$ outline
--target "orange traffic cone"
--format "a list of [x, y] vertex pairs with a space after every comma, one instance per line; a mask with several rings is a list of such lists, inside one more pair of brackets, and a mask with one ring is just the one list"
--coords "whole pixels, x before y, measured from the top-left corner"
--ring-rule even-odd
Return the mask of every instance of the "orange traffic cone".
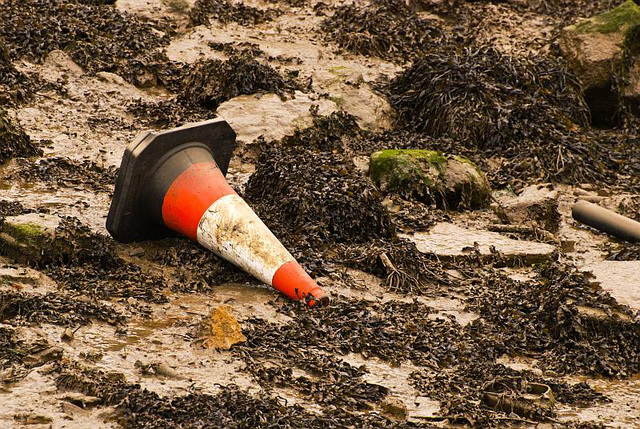
[[108, 230], [117, 241], [126, 242], [160, 238], [172, 235], [172, 231], [185, 235], [293, 299], [303, 299], [309, 306], [328, 302], [328, 296], [304, 270], [242, 198], [238, 196], [224, 178], [235, 143], [235, 133], [225, 120], [216, 119], [159, 133], [148, 132], [141, 134], [125, 151], [118, 175], [116, 186], [106, 225]]

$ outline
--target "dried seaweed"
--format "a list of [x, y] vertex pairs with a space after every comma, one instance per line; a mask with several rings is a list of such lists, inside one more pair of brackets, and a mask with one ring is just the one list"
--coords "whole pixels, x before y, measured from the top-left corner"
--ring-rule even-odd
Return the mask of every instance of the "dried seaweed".
[[0, 321], [13, 324], [36, 323], [52, 323], [62, 325], [84, 325], [90, 323], [91, 319], [105, 322], [113, 325], [122, 324], [125, 320], [124, 316], [111, 306], [106, 304], [76, 299], [64, 294], [55, 293], [39, 294], [31, 294], [19, 292], [0, 291]]
[[181, 239], [169, 239], [167, 243], [169, 247], [165, 252], [161, 252], [152, 258], [164, 266], [175, 268], [176, 272], [176, 281], [172, 284], [171, 289], [176, 292], [203, 293], [208, 293], [214, 290], [215, 286], [226, 283], [243, 283], [255, 281], [250, 275], [229, 262], [221, 258], [210, 251], [201, 247], [194, 242]]
[[0, 35], [0, 106], [10, 105], [25, 101], [30, 98], [35, 90], [33, 80], [29, 77], [16, 69], [12, 63], [5, 43]]
[[0, 217], [11, 216], [15, 216], [32, 212], [33, 211], [25, 207], [18, 201], [0, 200]]
[[160, 303], [167, 302], [168, 298], [161, 292], [165, 287], [164, 281], [161, 276], [143, 271], [139, 266], [125, 261], [116, 254], [114, 241], [102, 235], [92, 232], [87, 226], [83, 225], [76, 218], [64, 218], [55, 232], [56, 240], [67, 243], [64, 253], [55, 247], [44, 250], [46, 260], [51, 261], [46, 268], [46, 273], [55, 280], [61, 288], [97, 298], [132, 297], [146, 301]]
[[368, 179], [357, 172], [351, 160], [341, 154], [314, 152], [306, 148], [296, 146], [292, 147], [268, 147], [263, 150], [256, 165], [256, 170], [246, 185], [245, 196], [258, 215], [284, 244], [296, 254], [308, 249], [314, 249], [313, 254], [329, 245], [342, 242], [362, 243], [374, 238], [394, 237], [395, 232], [386, 208], [382, 206], [379, 193]]
[[197, 122], [209, 119], [213, 119], [217, 116], [215, 112], [208, 109], [191, 106], [185, 106], [174, 99], [157, 102], [149, 102], [140, 99], [130, 102], [127, 106], [128, 111], [144, 121], [147, 126], [156, 127], [172, 128], [177, 127], [189, 122]]
[[[607, 294], [593, 287], [584, 273], [578, 273], [572, 267], [556, 264], [540, 268], [537, 280], [529, 282], [515, 282], [494, 273], [483, 286], [477, 288], [474, 296], [469, 299], [470, 309], [482, 315], [482, 319], [474, 322], [469, 328], [488, 339], [494, 336], [496, 352], [537, 357], [542, 366], [561, 374], [568, 373], [596, 374], [608, 376], [624, 377], [640, 372], [640, 323], [629, 308], [619, 304]], [[592, 315], [591, 307], [603, 316]]]
[[256, 320], [250, 321], [251, 325], [243, 328], [243, 333], [247, 338], [247, 347], [260, 349], [260, 353], [296, 353], [296, 349], [305, 353], [343, 355], [349, 353], [359, 353], [365, 358], [376, 357], [397, 365], [410, 360], [416, 365], [434, 368], [451, 366], [458, 362], [469, 360], [480, 354], [491, 359], [490, 351], [485, 352], [457, 322], [432, 317], [433, 311], [427, 306], [416, 301], [408, 303], [393, 301], [374, 303], [342, 297], [328, 306], [318, 311], [309, 311], [296, 302], [286, 302], [280, 306], [280, 311], [293, 318], [289, 323], [282, 325]]
[[[258, 341], [250, 341], [247, 349], [236, 349], [247, 364], [246, 369], [258, 382], [263, 388], [284, 387], [294, 389], [302, 395], [315, 402], [327, 406], [331, 405], [354, 410], [370, 410], [373, 403], [379, 403], [390, 392], [383, 386], [374, 384], [363, 381], [362, 377], [366, 370], [352, 366], [338, 358], [321, 354], [315, 349], [302, 350], [294, 347], [290, 347], [286, 349], [275, 349], [272, 344]], [[305, 371], [305, 375], [294, 375], [293, 368]], [[256, 320], [252, 328], [260, 326], [263, 321]], [[252, 329], [252, 334], [258, 334]], [[272, 327], [261, 325], [265, 328]], [[277, 364], [272, 362], [277, 359]]]
[[354, 116], [344, 111], [336, 111], [327, 116], [318, 115], [316, 110], [312, 109], [313, 122], [310, 127], [303, 129], [296, 129], [292, 135], [285, 136], [281, 141], [283, 146], [296, 146], [308, 148], [318, 151], [327, 152], [349, 152], [353, 143], [358, 141], [363, 136], [367, 135], [366, 131], [361, 130], [358, 125]]
[[9, 159], [20, 157], [29, 157], [42, 155], [42, 151], [33, 143], [28, 135], [23, 131], [21, 127], [13, 122], [4, 109], [0, 106], [0, 165]]
[[283, 399], [271, 397], [263, 393], [252, 395], [234, 385], [220, 386], [217, 394], [191, 393], [183, 396], [173, 397], [162, 397], [137, 385], [125, 383], [123, 376], [110, 376], [100, 371], [85, 369], [67, 364], [61, 367], [60, 374], [57, 379], [57, 385], [59, 389], [80, 391], [85, 394], [98, 397], [103, 405], [115, 405], [120, 417], [119, 421], [124, 428], [161, 428], [210, 427], [210, 426], [236, 428], [264, 427], [305, 428], [326, 428], [359, 427], [376, 428], [407, 427], [407, 425], [394, 423], [376, 414], [354, 414], [340, 409], [326, 410], [321, 414], [314, 414], [297, 405], [289, 406]]
[[533, 10], [538, 13], [549, 15], [566, 23], [577, 18], [588, 18], [610, 10], [620, 5], [621, 0], [542, 0], [534, 2], [530, 2], [529, 9]]
[[105, 168], [91, 161], [86, 160], [81, 162], [77, 162], [66, 158], [58, 157], [52, 157], [34, 161], [26, 160], [19, 163], [21, 167], [11, 178], [23, 180], [32, 183], [37, 180], [41, 182], [58, 186], [73, 188], [82, 187], [99, 192], [103, 192], [112, 193], [114, 187], [117, 174], [117, 169], [113, 166]]
[[67, 52], [74, 61], [89, 72], [106, 71], [117, 73], [130, 82], [138, 84], [142, 83], [141, 78], [149, 72], [149, 67], [166, 61], [166, 56], [154, 50], [169, 43], [168, 38], [159, 36], [150, 24], [142, 22], [134, 16], [117, 10], [112, 7], [82, 4], [72, 0], [6, 0], [0, 8], [0, 15], [3, 25], [0, 29], [0, 36], [5, 38], [11, 59], [23, 57], [40, 62], [53, 50], [59, 49]]
[[329, 260], [341, 263], [349, 267], [359, 269], [385, 279], [385, 284], [390, 291], [407, 294], [422, 295], [431, 295], [438, 292], [442, 284], [448, 283], [448, 277], [443, 271], [439, 263], [417, 250], [415, 244], [405, 239], [398, 239], [393, 242], [381, 240], [371, 241], [365, 244], [357, 245], [352, 244], [339, 246], [332, 250], [330, 254], [324, 256]]
[[[479, 427], [494, 427], [499, 419], [512, 412], [520, 417], [535, 421], [546, 421], [555, 416], [553, 409], [556, 401], [565, 404], [586, 406], [599, 402], [608, 401], [606, 397], [596, 392], [584, 383], [572, 385], [553, 382], [536, 376], [526, 371], [517, 371], [501, 365], [487, 362], [474, 362], [470, 364], [460, 365], [453, 370], [436, 372], [429, 370], [411, 373], [411, 382], [419, 391], [432, 399], [441, 401], [440, 414], [446, 417], [450, 423], [464, 423]], [[533, 401], [527, 398], [528, 387], [533, 384], [549, 386], [551, 392], [541, 401]], [[505, 407], [487, 400], [487, 394], [496, 393], [496, 386], [500, 386], [499, 397]]]
[[613, 249], [608, 252], [606, 259], [612, 261], [640, 261], [640, 243], [634, 243], [632, 244], [626, 244], [620, 245], [617, 249]]
[[256, 25], [273, 20], [283, 13], [278, 9], [260, 9], [252, 6], [248, 6], [241, 2], [233, 2], [229, 0], [197, 0], [189, 13], [190, 22], [194, 26], [210, 24], [210, 19], [214, 19], [223, 24], [227, 24], [233, 22], [245, 26]]
[[512, 178], [535, 179], [573, 183], [603, 180], [608, 169], [617, 167], [607, 157], [606, 150], [585, 128], [589, 122], [589, 113], [581, 94], [580, 85], [557, 60], [533, 56], [525, 58], [507, 56], [490, 47], [483, 47], [476, 49], [466, 48], [460, 54], [454, 50], [428, 54], [394, 79], [389, 85], [389, 99], [398, 111], [398, 125], [422, 132], [435, 137], [449, 137], [487, 157], [498, 156], [506, 159], [501, 176], [493, 177], [493, 181], [503, 185]]
[[352, 53], [368, 56], [374, 56], [390, 61], [405, 62], [417, 59], [431, 47], [440, 43], [445, 38], [438, 21], [421, 18], [402, 2], [391, 0], [376, 0], [370, 6], [362, 7], [352, 4], [347, 4], [337, 7], [333, 14], [322, 22], [321, 28], [326, 34], [328, 39], [334, 41], [342, 48]]
[[273, 68], [245, 55], [233, 55], [228, 60], [224, 61], [214, 59], [201, 61], [194, 66], [192, 71], [184, 78], [178, 100], [186, 106], [199, 106], [214, 110], [223, 102], [240, 95], [246, 95], [261, 92], [271, 92], [282, 95], [286, 92], [300, 88], [294, 81], [284, 78]]

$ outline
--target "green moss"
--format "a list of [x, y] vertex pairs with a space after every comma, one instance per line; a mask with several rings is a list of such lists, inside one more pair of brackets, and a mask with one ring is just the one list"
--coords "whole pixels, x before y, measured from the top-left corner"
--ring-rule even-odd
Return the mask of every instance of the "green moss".
[[609, 11], [592, 18], [579, 23], [574, 26], [575, 30], [579, 33], [586, 33], [597, 32], [603, 34], [607, 34], [618, 31], [623, 27], [632, 28], [640, 24], [640, 8], [631, 0], [629, 0], [619, 6]]
[[43, 228], [39, 225], [31, 222], [19, 224], [13, 224], [5, 223], [4, 228], [13, 238], [20, 242], [28, 242], [33, 243], [38, 241], [43, 236], [44, 232]]
[[[489, 188], [483, 173], [475, 164], [466, 158], [459, 156], [446, 156], [437, 151], [423, 150], [384, 150], [371, 155], [369, 172], [373, 182], [385, 192], [394, 192], [406, 198], [413, 199], [429, 204], [434, 202], [441, 208], [480, 207], [485, 203], [489, 194]], [[447, 171], [452, 168], [459, 169], [450, 178]], [[462, 178], [466, 176], [466, 180], [457, 180], [452, 177]], [[467, 168], [469, 164], [473, 169]]]
[[341, 97], [330, 97], [330, 100], [334, 102], [338, 107], [341, 107], [343, 105], [344, 101], [345, 100]]
[[416, 149], [395, 149], [391, 150], [385, 150], [374, 153], [371, 158], [383, 162], [389, 158], [406, 157], [420, 159], [425, 159], [432, 164], [440, 166], [447, 163], [447, 157], [436, 151]]
[[381, 188], [424, 201], [431, 201], [432, 196], [440, 184], [440, 177], [446, 168], [447, 158], [438, 152], [426, 150], [384, 150], [371, 155], [369, 172], [373, 182]]
[[479, 176], [484, 177], [484, 173], [474, 162], [463, 156], [455, 155], [451, 158], [461, 163], [466, 164], [472, 166]]

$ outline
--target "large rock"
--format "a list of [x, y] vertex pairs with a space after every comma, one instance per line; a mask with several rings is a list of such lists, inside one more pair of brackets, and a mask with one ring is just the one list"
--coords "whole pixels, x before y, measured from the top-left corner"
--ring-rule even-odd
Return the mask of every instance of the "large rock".
[[552, 232], [557, 232], [561, 216], [558, 211], [558, 194], [557, 190], [553, 190], [544, 185], [533, 185], [524, 189], [520, 195], [515, 197], [511, 197], [503, 195], [496, 197], [496, 201], [491, 207], [501, 219], [501, 220], [510, 224], [540, 228]]
[[338, 109], [334, 101], [323, 99], [315, 99], [301, 92], [296, 92], [294, 98], [283, 100], [278, 94], [259, 94], [238, 96], [221, 104], [217, 110], [219, 114], [227, 120], [237, 134], [238, 139], [248, 144], [262, 135], [268, 141], [281, 139], [285, 136], [292, 134], [295, 130], [308, 128], [313, 122], [312, 107], [317, 106], [319, 115], [326, 116]]
[[53, 255], [60, 253], [69, 253], [72, 245], [64, 240], [56, 239], [56, 229], [59, 225], [61, 219], [56, 216], [31, 213], [5, 218], [0, 224], [0, 253], [22, 263], [37, 266], [42, 266], [52, 262]]
[[[560, 48], [571, 69], [580, 78], [585, 90], [585, 98], [590, 108], [595, 125], [612, 125], [615, 120], [620, 95], [633, 99], [640, 97], [640, 86], [638, 82], [638, 76], [631, 73], [638, 68], [633, 66], [629, 70], [627, 64], [633, 64], [625, 56], [634, 54], [635, 49], [625, 50], [633, 38], [633, 31], [640, 23], [640, 8], [632, 0], [628, 0], [617, 8], [563, 29], [559, 42]], [[617, 77], [627, 82], [618, 95], [613, 87], [613, 82]]]
[[422, 150], [384, 150], [372, 154], [370, 158], [369, 173], [374, 183], [384, 192], [392, 192], [397, 193], [407, 198], [414, 199], [428, 204], [435, 203], [438, 207], [455, 209], [464, 208], [478, 208], [487, 204], [490, 192], [490, 187], [485, 176], [479, 168], [466, 158], [458, 156], [446, 156], [436, 151]]

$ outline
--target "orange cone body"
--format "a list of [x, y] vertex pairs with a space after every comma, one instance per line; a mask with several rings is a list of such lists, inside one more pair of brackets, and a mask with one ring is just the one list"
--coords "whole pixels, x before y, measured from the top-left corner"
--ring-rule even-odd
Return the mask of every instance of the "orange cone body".
[[303, 269], [247, 204], [230, 186], [215, 163], [199, 163], [193, 165], [177, 177], [170, 187], [165, 196], [162, 208], [162, 217], [166, 226], [187, 236], [218, 255], [233, 263], [263, 282], [272, 286], [293, 299], [303, 299], [312, 305], [327, 298], [325, 293]]

